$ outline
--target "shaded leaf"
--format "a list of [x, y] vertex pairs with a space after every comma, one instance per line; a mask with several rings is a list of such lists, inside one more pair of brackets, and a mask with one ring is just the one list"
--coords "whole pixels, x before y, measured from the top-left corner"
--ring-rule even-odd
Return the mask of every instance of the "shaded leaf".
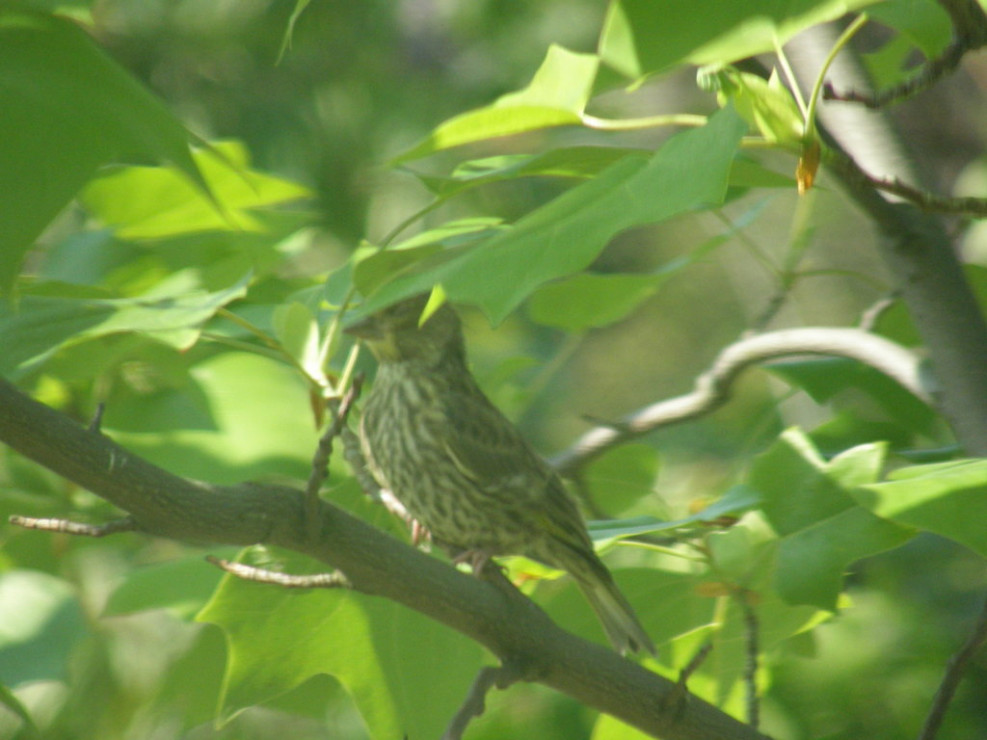
[[5, 374], [22, 373], [32, 369], [63, 347], [88, 339], [123, 332], [143, 332], [178, 348], [187, 348], [197, 340], [203, 324], [221, 307], [245, 294], [249, 275], [227, 289], [211, 293], [200, 290], [188, 292], [178, 291], [170, 295], [163, 291], [140, 298], [81, 298], [35, 295], [24, 296], [15, 307], [8, 304], [0, 305], [0, 345], [9, 349], [0, 358], [0, 371]]
[[0, 204], [0, 291], [9, 289], [20, 268], [23, 256], [43, 229], [87, 181], [99, 165], [108, 162], [148, 160], [171, 162], [204, 193], [208, 189], [188, 149], [189, 133], [160, 102], [98, 48], [78, 26], [64, 19], [15, 7], [0, 7], [0, 138], [9, 143], [0, 149], [0, 169], [7, 183], [16, 183], [16, 187], [7, 187]]
[[628, 78], [636, 79], [668, 69], [678, 64], [725, 64], [770, 51], [809, 27], [838, 18], [848, 12], [873, 4], [876, 0], [754, 0], [748, 3], [731, 0], [700, 0], [686, 4], [675, 0], [616, 0], [610, 4], [599, 45], [599, 53], [602, 61]]
[[583, 471], [581, 477], [583, 482], [587, 485], [594, 500], [608, 512], [619, 512], [629, 507], [643, 497], [653, 493], [659, 467], [659, 459], [655, 448], [642, 444], [625, 444], [610, 450], [590, 463]]
[[769, 370], [806, 391], [817, 403], [826, 403], [842, 392], [852, 389], [863, 392], [877, 403], [888, 416], [902, 426], [920, 434], [930, 435], [934, 433], [938, 415], [926, 404], [889, 377], [870, 366], [847, 358], [814, 359], [772, 362], [764, 366]]

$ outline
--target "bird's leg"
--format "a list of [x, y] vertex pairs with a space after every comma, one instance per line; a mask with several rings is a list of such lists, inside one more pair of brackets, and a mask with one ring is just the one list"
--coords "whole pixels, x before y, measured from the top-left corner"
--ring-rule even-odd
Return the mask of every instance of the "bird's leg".
[[468, 550], [463, 550], [454, 555], [452, 561], [454, 565], [459, 565], [465, 563], [469, 564], [474, 576], [480, 577], [487, 566], [491, 561], [491, 553], [481, 549], [472, 549]]
[[380, 500], [391, 514], [399, 517], [409, 525], [411, 530], [411, 539], [413, 546], [428, 550], [432, 539], [431, 534], [427, 528], [410, 514], [402, 503], [393, 494], [389, 489], [380, 489]]

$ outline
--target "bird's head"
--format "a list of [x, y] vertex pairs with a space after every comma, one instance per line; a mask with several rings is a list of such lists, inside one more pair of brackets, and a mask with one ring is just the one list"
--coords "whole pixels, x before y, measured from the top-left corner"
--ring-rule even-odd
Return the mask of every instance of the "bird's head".
[[447, 303], [435, 310], [424, 323], [419, 322], [428, 300], [428, 294], [421, 294], [394, 304], [347, 327], [345, 332], [363, 340], [380, 362], [393, 362], [416, 361], [429, 366], [433, 366], [452, 359], [464, 360], [465, 352], [460, 320], [454, 309]]

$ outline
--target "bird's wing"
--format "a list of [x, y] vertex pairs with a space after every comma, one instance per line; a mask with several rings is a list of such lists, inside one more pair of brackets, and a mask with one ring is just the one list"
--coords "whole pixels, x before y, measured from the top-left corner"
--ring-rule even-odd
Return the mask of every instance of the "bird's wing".
[[445, 440], [447, 451], [459, 471], [483, 488], [504, 485], [508, 480], [521, 476], [542, 479], [552, 474], [545, 464], [530, 447], [510, 421], [478, 391], [449, 394], [444, 400], [446, 406], [444, 415], [450, 425], [441, 436]]
[[592, 548], [591, 542], [576, 504], [557, 475], [528, 444], [514, 425], [480, 393], [458, 393], [449, 395], [445, 415], [454, 433], [443, 434], [449, 456], [460, 471], [480, 487], [490, 491], [499, 489], [511, 491], [520, 502], [525, 495], [531, 500], [530, 513], [541, 518], [540, 529], [549, 535], [577, 549]]

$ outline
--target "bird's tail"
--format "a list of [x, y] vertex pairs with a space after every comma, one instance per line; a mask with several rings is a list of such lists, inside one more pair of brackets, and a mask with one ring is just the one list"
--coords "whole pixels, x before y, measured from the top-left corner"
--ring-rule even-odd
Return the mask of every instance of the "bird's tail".
[[644, 630], [628, 601], [620, 591], [609, 572], [600, 564], [601, 572], [595, 572], [592, 578], [576, 578], [577, 583], [600, 620], [609, 640], [617, 651], [624, 654], [645, 650], [653, 655], [657, 654], [655, 646]]

